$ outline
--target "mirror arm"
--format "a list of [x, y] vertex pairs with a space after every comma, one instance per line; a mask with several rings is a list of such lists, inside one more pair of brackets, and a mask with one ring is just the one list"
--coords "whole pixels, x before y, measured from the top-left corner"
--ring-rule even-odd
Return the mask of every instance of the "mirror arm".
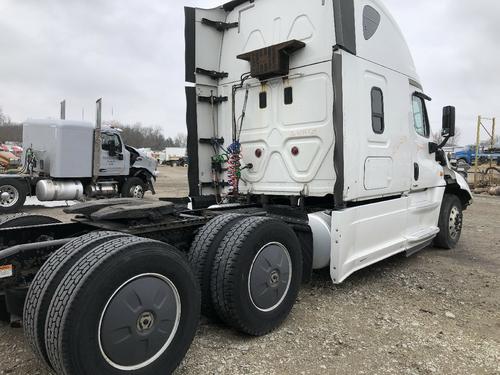
[[452, 136], [446, 136], [443, 141], [439, 144], [432, 142], [429, 143], [429, 153], [432, 154], [433, 154], [444, 147], [445, 147], [451, 137]]
[[438, 145], [438, 149], [443, 149], [441, 148], [445, 147], [449, 140], [450, 140], [451, 136], [446, 136], [441, 143], [441, 144]]

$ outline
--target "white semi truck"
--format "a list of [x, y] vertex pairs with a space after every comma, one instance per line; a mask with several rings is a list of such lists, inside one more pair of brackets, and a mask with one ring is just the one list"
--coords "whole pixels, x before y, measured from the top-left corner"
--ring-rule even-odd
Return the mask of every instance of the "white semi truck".
[[154, 191], [154, 182], [157, 176], [157, 161], [124, 143], [119, 130], [109, 127], [101, 128], [99, 123], [97, 130], [93, 123], [65, 120], [28, 120], [23, 125], [23, 141], [24, 153], [22, 159], [23, 168], [20, 173], [0, 175], [0, 214], [18, 212], [24, 204], [27, 196], [36, 196], [39, 201], [51, 201], [80, 200], [92, 198], [132, 197], [143, 198], [146, 191]]
[[[463, 213], [473, 198], [465, 180], [452, 170], [441, 146], [431, 142], [426, 104], [428, 100], [400, 30], [380, 0], [235, 0], [211, 10], [186, 8], [186, 82], [190, 198], [150, 202], [123, 199], [85, 203], [66, 210], [79, 216], [71, 223], [47, 223], [47, 217], [6, 217], [0, 225], [0, 291], [5, 299], [5, 315], [22, 315], [27, 339], [39, 359], [59, 375], [171, 373], [181, 361], [195, 335], [200, 311], [246, 334], [260, 336], [278, 328], [291, 312], [301, 284], [308, 281], [314, 269], [329, 268], [333, 283], [341, 283], [355, 271], [398, 253], [410, 255], [432, 244], [448, 249], [455, 248], [461, 236]], [[446, 106], [443, 115], [443, 136], [447, 139], [455, 134], [455, 108]]]

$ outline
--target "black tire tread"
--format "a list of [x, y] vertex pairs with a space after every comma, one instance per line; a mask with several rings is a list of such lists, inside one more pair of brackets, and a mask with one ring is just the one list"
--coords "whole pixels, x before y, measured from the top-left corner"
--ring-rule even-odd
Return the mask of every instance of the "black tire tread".
[[461, 210], [463, 209], [462, 204], [460, 200], [457, 195], [451, 194], [445, 194], [443, 198], [442, 206], [440, 212], [438, 225], [441, 230], [440, 231], [434, 240], [434, 245], [440, 248], [449, 250], [454, 248], [456, 246], [456, 242], [449, 242], [452, 241], [449, 236], [448, 229], [449, 212], [453, 205], [457, 205]]
[[243, 245], [251, 233], [262, 223], [274, 221], [275, 219], [264, 217], [249, 217], [239, 222], [239, 225], [232, 227], [222, 242], [220, 246], [213, 264], [213, 269], [211, 281], [212, 301], [219, 317], [227, 324], [243, 332], [256, 336], [260, 336], [269, 332], [264, 331], [257, 331], [250, 328], [239, 318], [236, 312], [235, 297], [230, 287], [232, 279], [236, 272], [235, 264], [239, 258]]
[[241, 214], [224, 214], [213, 219], [200, 229], [196, 235], [191, 245], [190, 250], [187, 255], [189, 263], [193, 271], [195, 276], [199, 283], [202, 295], [202, 311], [205, 316], [212, 318], [218, 316], [212, 303], [210, 281], [213, 259], [216, 254], [209, 254], [210, 250], [213, 249], [213, 245], [218, 246], [214, 242], [219, 233], [228, 225], [243, 217]]
[[[74, 239], [53, 253], [36, 274], [32, 282], [27, 295], [24, 307], [23, 320], [25, 337], [29, 345], [38, 358], [50, 368], [50, 363], [46, 352], [44, 332], [45, 328], [45, 319], [40, 317], [40, 308], [47, 309], [57, 285], [54, 285], [54, 281], [64, 276], [60, 274], [62, 270], [72, 266], [72, 263], [76, 262], [83, 249], [90, 246], [96, 246], [103, 242], [108, 241], [114, 238], [127, 236], [126, 233], [99, 231], [89, 233]], [[47, 311], [41, 313], [45, 315]]]
[[62, 343], [62, 333], [64, 318], [68, 311], [73, 295], [79, 290], [93, 271], [96, 268], [110, 257], [117, 254], [126, 246], [143, 242], [158, 242], [152, 240], [131, 236], [112, 240], [98, 246], [81, 258], [77, 262], [66, 275], [59, 285], [53, 297], [49, 308], [47, 320], [45, 328], [45, 337], [47, 353], [53, 368], [59, 373], [65, 373], [64, 368], [64, 349]]

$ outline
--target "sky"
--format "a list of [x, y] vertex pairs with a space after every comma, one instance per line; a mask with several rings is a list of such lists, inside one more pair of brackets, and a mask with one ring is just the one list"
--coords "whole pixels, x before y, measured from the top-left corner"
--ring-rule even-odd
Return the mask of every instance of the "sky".
[[[58, 117], [59, 101], [67, 99], [67, 118], [93, 120], [95, 115], [95, 99], [103, 97], [104, 119], [130, 124], [141, 122], [146, 125], [161, 127], [168, 137], [185, 131], [184, 60], [184, 23], [183, 6], [214, 7], [224, 2], [216, 0], [43, 0], [0, 0], [0, 108], [15, 121], [22, 121], [29, 117], [34, 118]], [[461, 144], [473, 143], [478, 115], [500, 117], [500, 0], [384, 0], [387, 6], [400, 25], [407, 39], [426, 93], [434, 99], [429, 106], [432, 127], [436, 131], [440, 129], [442, 106], [454, 104], [457, 108], [457, 125], [461, 131]]]

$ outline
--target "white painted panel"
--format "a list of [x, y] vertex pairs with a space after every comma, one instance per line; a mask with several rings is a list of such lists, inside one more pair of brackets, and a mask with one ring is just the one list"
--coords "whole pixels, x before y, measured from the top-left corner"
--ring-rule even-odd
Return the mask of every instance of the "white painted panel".
[[287, 85], [293, 88], [293, 103], [290, 105], [284, 105], [284, 97], [283, 90], [280, 91], [280, 116], [284, 125], [289, 125], [310, 124], [316, 122], [325, 122], [331, 114], [327, 112], [331, 105], [325, 99], [330, 97], [328, 90], [332, 88], [331, 81], [331, 75], [323, 73], [319, 73], [308, 76], [293, 78], [287, 81]]
[[284, 42], [295, 38], [306, 43], [306, 47], [292, 56], [291, 61], [291, 68], [312, 64], [331, 59], [334, 39], [333, 2], [320, 0], [308, 1], [296, 1], [288, 2], [280, 0], [266, 0], [240, 6], [228, 14], [226, 22], [239, 22], [239, 28], [232, 29], [225, 32], [221, 57], [221, 64], [220, 69], [229, 73], [229, 77], [220, 83], [235, 82], [244, 73], [250, 71], [250, 64], [246, 61], [238, 60], [235, 56], [248, 52]]
[[444, 195], [445, 187], [438, 187], [416, 192], [412, 192], [408, 197], [409, 201], [408, 212], [408, 224], [404, 235], [411, 241], [414, 246], [427, 240], [428, 232], [432, 237], [431, 229], [437, 229], [442, 200]]
[[[243, 178], [245, 182], [241, 187], [242, 192], [252, 192], [256, 194], [296, 194], [305, 193], [317, 196], [332, 194], [335, 181], [335, 174], [333, 162], [333, 151], [334, 139], [332, 118], [333, 114], [333, 85], [331, 75], [331, 61], [294, 70], [289, 81], [274, 80], [263, 86], [252, 85], [249, 90], [249, 96], [241, 136], [243, 164], [253, 164], [253, 169], [243, 171]], [[231, 128], [231, 103], [225, 103], [221, 108], [221, 128]], [[236, 114], [239, 118], [243, 108], [245, 89], [238, 91], [236, 102]], [[284, 104], [284, 87], [292, 87], [294, 100], [289, 106]], [[263, 90], [267, 92], [267, 109], [259, 108], [259, 93]], [[298, 155], [292, 155], [293, 146], [300, 150]], [[223, 91], [230, 93], [231, 88], [228, 84]], [[262, 153], [260, 159], [255, 155], [258, 149]]]
[[[409, 98], [404, 93], [409, 84], [407, 77], [377, 65], [355, 57], [347, 53], [342, 53], [344, 70], [343, 74], [344, 90], [344, 145], [345, 153], [344, 158], [351, 167], [346, 164], [345, 175], [344, 200], [349, 201], [369, 200], [384, 195], [396, 195], [410, 191], [413, 171], [412, 157], [410, 151], [413, 144], [410, 134], [408, 115]], [[384, 183], [377, 184], [377, 188], [366, 183], [365, 169], [366, 159], [392, 159], [391, 170], [379, 172], [388, 180]], [[375, 87], [379, 88], [383, 91], [385, 129], [383, 134], [376, 134], [373, 129], [372, 122], [371, 89]]]
[[[371, 61], [406, 75], [417, 81], [419, 81], [414, 62], [410, 51], [404, 36], [397, 23], [388, 10], [380, 0], [355, 0], [356, 41], [357, 49], [357, 54], [364, 59]], [[365, 40], [363, 32], [363, 10], [367, 4], [377, 10], [381, 17], [380, 24], [375, 34], [369, 40]]]
[[365, 182], [364, 182], [366, 190], [373, 190], [386, 189], [389, 187], [392, 180], [393, 168], [393, 162], [391, 158], [375, 158], [371, 157], [366, 159], [365, 166]]
[[354, 272], [365, 267], [398, 253], [405, 251], [407, 242], [405, 234], [407, 219], [408, 197], [337, 211], [332, 212], [332, 231], [331, 274], [332, 280], [336, 283], [340, 283]]

